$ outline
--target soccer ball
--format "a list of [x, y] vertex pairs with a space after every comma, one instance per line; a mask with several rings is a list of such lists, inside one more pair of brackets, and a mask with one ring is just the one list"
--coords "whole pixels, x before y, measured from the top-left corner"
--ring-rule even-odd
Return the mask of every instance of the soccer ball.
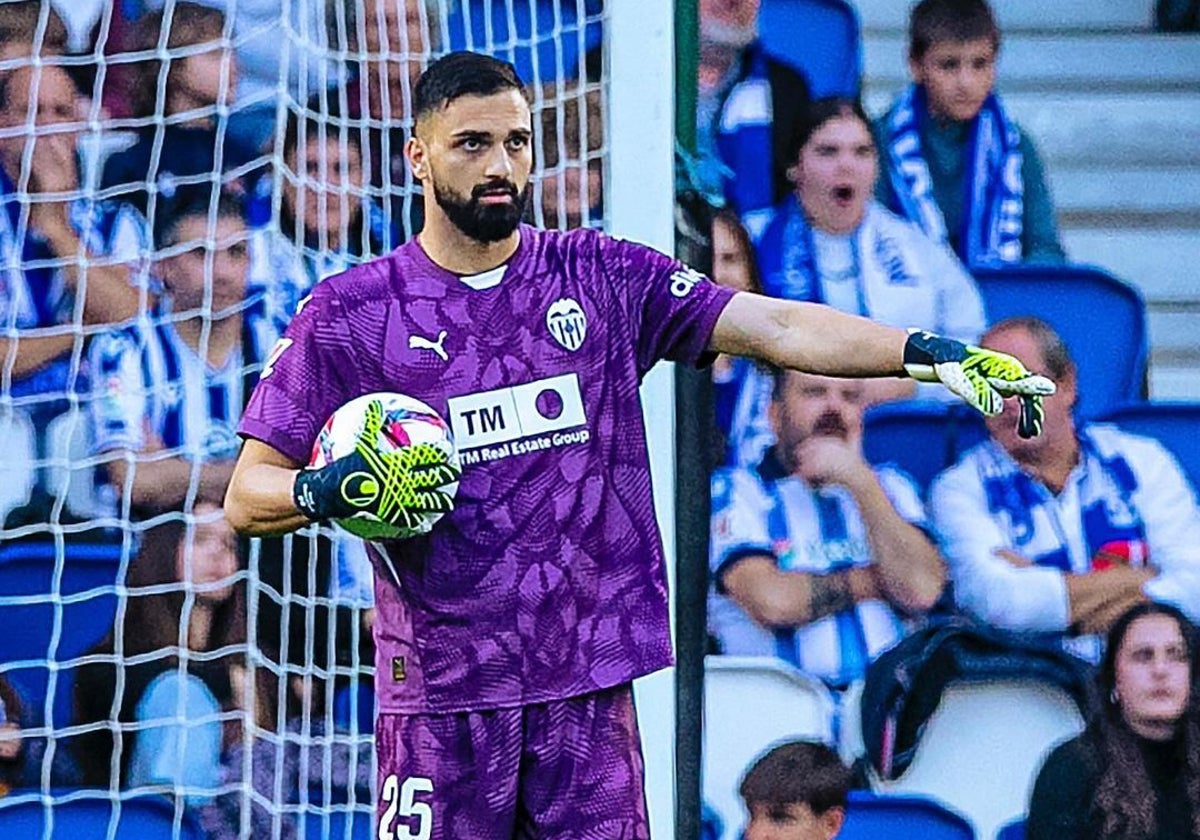
[[[319, 468], [353, 452], [363, 431], [368, 405], [378, 400], [383, 406], [383, 421], [374, 443], [379, 452], [388, 452], [421, 443], [433, 444], [447, 453], [451, 464], [458, 466], [458, 455], [448, 424], [428, 405], [410, 396], [388, 392], [377, 392], [358, 397], [339, 407], [324, 424], [314, 444], [309, 466]], [[349, 533], [367, 540], [403, 539], [428, 533], [443, 513], [424, 514], [415, 528], [406, 528], [392, 525], [367, 512], [360, 512], [350, 517], [335, 520], [335, 524]], [[445, 485], [441, 490], [454, 497], [458, 484]]]

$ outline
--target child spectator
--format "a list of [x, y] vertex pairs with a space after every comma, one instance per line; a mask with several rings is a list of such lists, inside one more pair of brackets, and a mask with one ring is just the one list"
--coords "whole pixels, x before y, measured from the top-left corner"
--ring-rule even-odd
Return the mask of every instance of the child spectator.
[[248, 235], [237, 200], [222, 193], [211, 208], [209, 198], [199, 191], [171, 217], [156, 226], [155, 245], [161, 255], [156, 267], [165, 295], [159, 316], [153, 324], [145, 323], [96, 336], [89, 353], [94, 376], [92, 410], [95, 451], [108, 454], [106, 465], [115, 492], [122, 501], [122, 515], [140, 517], [166, 510], [183, 509], [188, 501], [222, 503], [238, 446], [234, 430], [260, 365], [277, 339], [277, 326], [267, 314], [261, 295], [247, 299]]
[[157, 52], [161, 40], [171, 53], [164, 61], [152, 60], [141, 62], [134, 89], [129, 92], [133, 114], [147, 121], [133, 146], [112, 156], [106, 161], [101, 179], [101, 189], [136, 208], [154, 227], [163, 223], [159, 217], [172, 215], [175, 205], [189, 200], [181, 194], [198, 185], [208, 189], [216, 179], [222, 183], [247, 173], [239, 171], [255, 158], [256, 151], [227, 136], [219, 110], [229, 105], [239, 71], [226, 35], [226, 20], [223, 11], [188, 2], [180, 2], [139, 19], [133, 41], [139, 51]]
[[879, 199], [888, 207], [921, 226], [935, 241], [948, 242], [967, 266], [1025, 261], [1058, 262], [1065, 260], [1056, 225], [1054, 209], [1043, 166], [1032, 141], [1009, 117], [994, 89], [1000, 32], [986, 0], [921, 0], [910, 14], [909, 67], [913, 80], [876, 126], [886, 161], [885, 172], [878, 185]]
[[237, 538], [217, 506], [198, 503], [191, 518], [173, 517], [146, 530], [127, 577], [128, 601], [112, 634], [93, 651], [107, 661], [80, 666], [75, 692], [77, 723], [94, 725], [73, 744], [85, 784], [104, 787], [166, 784], [185, 787], [195, 802], [212, 797], [217, 786], [222, 736], [221, 713], [236, 707], [229, 668], [244, 661], [247, 635], [246, 582], [238, 574], [241, 567]]
[[751, 817], [744, 833], [744, 840], [833, 840], [840, 832], [844, 821], [852, 775], [832, 749], [816, 742], [794, 741], [776, 746], [757, 760], [745, 774], [739, 790]]

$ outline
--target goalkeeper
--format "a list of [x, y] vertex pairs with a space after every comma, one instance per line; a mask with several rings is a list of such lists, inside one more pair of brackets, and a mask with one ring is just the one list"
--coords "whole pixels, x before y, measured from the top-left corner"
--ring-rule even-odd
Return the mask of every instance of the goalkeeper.
[[225, 503], [230, 520], [245, 534], [275, 533], [364, 509], [395, 522], [452, 504], [441, 489], [456, 473], [427, 450], [375, 457], [367, 448], [319, 470], [304, 470], [317, 433], [334, 410], [354, 397], [377, 391], [406, 392], [445, 415], [465, 459], [453, 510], [425, 537], [376, 545], [377, 723], [380, 835], [507, 840], [514, 838], [648, 837], [642, 758], [630, 682], [672, 663], [662, 545], [653, 507], [639, 383], [659, 359], [703, 365], [717, 352], [752, 356], [780, 366], [838, 376], [909, 376], [943, 383], [978, 409], [996, 415], [1008, 396], [1020, 400], [1020, 433], [1035, 436], [1041, 423], [1041, 398], [1054, 387], [1014, 358], [918, 331], [906, 333], [823, 307], [733, 292], [654, 250], [589, 231], [547, 232], [522, 224], [532, 169], [530, 108], [513, 67], [489, 57], [460, 51], [440, 58], [421, 77], [415, 91], [415, 127], [404, 153], [427, 198], [425, 225], [418, 238], [383, 257], [316, 285], [269, 361], [239, 426], [244, 443]]

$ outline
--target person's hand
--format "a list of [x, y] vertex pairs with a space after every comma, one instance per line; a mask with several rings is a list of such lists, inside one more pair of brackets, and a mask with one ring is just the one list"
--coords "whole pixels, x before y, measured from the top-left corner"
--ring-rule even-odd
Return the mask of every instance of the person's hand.
[[78, 171], [76, 157], [76, 134], [69, 132], [55, 132], [53, 133], [40, 133], [35, 137], [29, 184], [31, 192], [42, 194], [49, 193], [73, 193], [79, 189]]
[[1033, 561], [1009, 549], [998, 549], [993, 554], [1015, 568], [1029, 568], [1035, 565]]
[[807, 438], [793, 450], [795, 474], [814, 486], [833, 484], [849, 487], [870, 474], [870, 469], [859, 451], [852, 444], [832, 436], [818, 435]]
[[370, 404], [355, 451], [321, 468], [300, 470], [293, 486], [293, 499], [299, 511], [312, 520], [341, 519], [364, 511], [389, 524], [408, 529], [416, 528], [423, 514], [451, 512], [454, 500], [443, 488], [459, 479], [460, 469], [451, 463], [448, 453], [433, 444], [418, 444], [384, 453], [379, 452], [374, 446], [383, 422], [382, 402], [375, 401]]
[[1041, 433], [1044, 415], [1042, 399], [1055, 392], [1056, 387], [1050, 379], [1029, 372], [1020, 361], [1010, 355], [970, 345], [924, 331], [911, 330], [904, 349], [903, 364], [907, 374], [918, 381], [939, 382], [985, 415], [999, 415], [1006, 397], [1017, 397], [1020, 401], [1018, 432], [1022, 438], [1031, 438]]
[[0, 724], [0, 760], [9, 761], [14, 761], [19, 757], [22, 744], [22, 737], [20, 728], [14, 723]]

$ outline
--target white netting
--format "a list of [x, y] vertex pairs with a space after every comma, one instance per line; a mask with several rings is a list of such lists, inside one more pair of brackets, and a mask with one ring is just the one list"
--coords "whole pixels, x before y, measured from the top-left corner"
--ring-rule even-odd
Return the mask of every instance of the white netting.
[[402, 159], [415, 77], [431, 56], [465, 46], [512, 60], [530, 87], [537, 161], [530, 202], [532, 219], [551, 228], [603, 224], [607, 79], [600, 53], [605, 14], [599, 0], [208, 0], [195, 4], [165, 0], [0, 1], [0, 326], [0, 517], [0, 789], [0, 829], [31, 839], [72, 826], [76, 836], [367, 837], [372, 835], [370, 571], [359, 548], [326, 532], [238, 545], [218, 509], [236, 449], [236, 417], [286, 316], [311, 283], [400, 244], [420, 227], [422, 200]]

